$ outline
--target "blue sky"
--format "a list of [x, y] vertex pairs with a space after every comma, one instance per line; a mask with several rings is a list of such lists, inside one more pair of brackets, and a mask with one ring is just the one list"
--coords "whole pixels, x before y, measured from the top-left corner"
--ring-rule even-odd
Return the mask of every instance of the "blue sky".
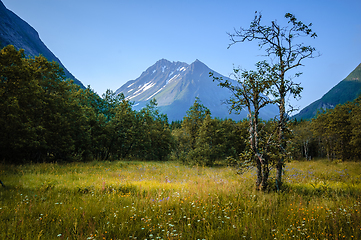
[[348, 75], [361, 61], [361, 0], [289, 0], [285, 1], [267, 0], [249, 1], [237, 0], [208, 1], [186, 0], [181, 1], [99, 0], [2, 0], [6, 7], [15, 13], [37, 30], [42, 40], [53, 53], [59, 58], [69, 71], [85, 85], [89, 85], [101, 95], [108, 89], [115, 90], [128, 81], [136, 78], [151, 65], [163, 58], [173, 61], [181, 61], [189, 64], [198, 59], [214, 70], [226, 76], [232, 72], [233, 65], [252, 70], [256, 62], [266, 58], [261, 56], [265, 52], [258, 48], [256, 43], [239, 43], [227, 49], [229, 42], [227, 32], [233, 32], [233, 28], [248, 27], [254, 16], [255, 10], [263, 14], [263, 23], [267, 24], [276, 19], [281, 24], [285, 13], [289, 12], [305, 23], [314, 23], [312, 28], [319, 36], [315, 39], [301, 39], [306, 43], [315, 47], [322, 55], [318, 58], [304, 60], [304, 67], [298, 68], [304, 74], [295, 80], [305, 88], [299, 101], [291, 101], [292, 105], [302, 108], [315, 101]]

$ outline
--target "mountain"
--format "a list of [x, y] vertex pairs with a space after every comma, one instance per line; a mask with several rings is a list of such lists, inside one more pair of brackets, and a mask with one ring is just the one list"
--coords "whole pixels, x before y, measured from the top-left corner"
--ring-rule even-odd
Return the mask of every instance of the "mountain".
[[40, 54], [44, 56], [49, 61], [53, 61], [58, 62], [60, 66], [64, 69], [65, 75], [68, 78], [73, 79], [75, 83], [79, 85], [83, 88], [85, 88], [83, 84], [72, 75], [64, 66], [61, 62], [46, 46], [41, 40], [37, 31], [33, 28], [26, 22], [19, 17], [11, 11], [7, 9], [1, 0], [0, 1], [0, 48], [9, 45], [14, 45], [16, 49], [24, 49], [25, 55], [29, 55], [33, 57]]
[[361, 64], [359, 64], [345, 79], [340, 82], [329, 91], [320, 99], [312, 103], [303, 109], [297, 114], [292, 118], [301, 119], [308, 119], [313, 118], [316, 114], [318, 110], [334, 108], [337, 104], [343, 104], [349, 101], [352, 101], [357, 98], [358, 95], [361, 94]]
[[[165, 59], [161, 59], [141, 74], [137, 79], [129, 81], [116, 90], [116, 94], [123, 93], [127, 99], [135, 102], [135, 108], [139, 109], [145, 106], [152, 98], [156, 98], [160, 112], [167, 114], [170, 121], [175, 120], [182, 120], [188, 110], [193, 104], [197, 96], [203, 105], [210, 109], [212, 117], [225, 118], [231, 118], [235, 120], [246, 118], [246, 111], [242, 111], [240, 115], [233, 114], [229, 115], [228, 105], [221, 103], [230, 98], [231, 92], [227, 89], [219, 87], [209, 76], [209, 72], [214, 72], [216, 77], [221, 75], [210, 69], [205, 64], [198, 60], [189, 65], [183, 62], [171, 62]], [[278, 112], [277, 106], [273, 105], [269, 105], [261, 111], [260, 117], [266, 120], [274, 117]], [[227, 77], [221, 76], [225, 79]]]

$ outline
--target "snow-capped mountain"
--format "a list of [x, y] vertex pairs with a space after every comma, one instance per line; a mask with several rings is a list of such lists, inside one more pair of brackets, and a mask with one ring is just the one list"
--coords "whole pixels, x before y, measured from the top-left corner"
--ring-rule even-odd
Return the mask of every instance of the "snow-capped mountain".
[[186, 73], [189, 66], [188, 64], [180, 62], [174, 62], [172, 63], [167, 60], [162, 59], [142, 73], [140, 77], [135, 80], [129, 81], [116, 91], [116, 93], [123, 92], [127, 99], [137, 102], [147, 102], [157, 95], [156, 99], [157, 99], [159, 105], [167, 105], [166, 99], [172, 99], [171, 95], [165, 99], [163, 98], [159, 98], [158, 94], [164, 90], [172, 88], [172, 86], [184, 77]]
[[[228, 89], [220, 88], [209, 76], [209, 72], [214, 72], [216, 76], [222, 76], [211, 69], [197, 59], [191, 65], [183, 62], [171, 62], [165, 59], [161, 59], [142, 73], [140, 77], [134, 80], [129, 81], [115, 91], [118, 94], [122, 92], [126, 98], [135, 102], [135, 108], [139, 109], [145, 106], [153, 97], [157, 100], [160, 111], [168, 115], [169, 120], [181, 120], [186, 114], [186, 112], [193, 104], [197, 96], [203, 105], [210, 109], [212, 117], [225, 118], [231, 118], [236, 120], [246, 118], [246, 112], [243, 112], [239, 115], [229, 115], [228, 106], [223, 102], [230, 98], [231, 94]], [[269, 105], [261, 113], [261, 118], [266, 119], [273, 118], [278, 112], [278, 107]]]

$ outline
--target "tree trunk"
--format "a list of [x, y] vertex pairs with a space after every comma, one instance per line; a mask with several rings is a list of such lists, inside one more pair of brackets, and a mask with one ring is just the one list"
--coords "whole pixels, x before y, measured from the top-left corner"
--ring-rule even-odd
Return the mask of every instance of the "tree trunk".
[[303, 142], [304, 148], [304, 153], [306, 160], [309, 160], [308, 151], [309, 153], [308, 149], [309, 149], [308, 145], [309, 147], [308, 140], [307, 140]]
[[259, 190], [261, 189], [263, 181], [263, 177], [262, 166], [261, 162], [256, 156], [257, 160], [256, 158], [257, 166], [257, 174], [256, 189]]
[[265, 191], [267, 189], [268, 185], [269, 169], [268, 160], [266, 155], [262, 166], [262, 181], [261, 186], [263, 191]]
[[279, 108], [280, 115], [279, 124], [279, 146], [280, 156], [276, 165], [276, 187], [278, 192], [281, 188], [282, 184], [282, 173], [284, 162], [284, 154], [286, 145], [285, 142], [284, 136], [286, 120], [285, 111], [285, 100], [284, 96], [281, 96], [281, 102]]

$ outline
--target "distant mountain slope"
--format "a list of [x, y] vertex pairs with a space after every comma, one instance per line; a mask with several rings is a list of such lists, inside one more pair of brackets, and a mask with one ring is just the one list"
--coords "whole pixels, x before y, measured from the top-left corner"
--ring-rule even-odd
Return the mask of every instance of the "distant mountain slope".
[[361, 94], [361, 64], [359, 64], [348, 76], [329, 91], [320, 99], [314, 102], [300, 111], [294, 118], [299, 119], [309, 119], [315, 116], [318, 110], [322, 109], [326, 109], [333, 108], [337, 105], [346, 103], [348, 101], [352, 101], [357, 98], [358, 95]]
[[[160, 60], [143, 72], [139, 78], [127, 82], [123, 86], [116, 90], [118, 94], [122, 92], [128, 99], [135, 102], [135, 107], [139, 109], [145, 106], [152, 98], [156, 98], [159, 107], [162, 112], [168, 115], [169, 120], [181, 120], [186, 115], [186, 111], [193, 105], [196, 96], [200, 99], [202, 104], [209, 108], [213, 117], [224, 118], [231, 118], [237, 120], [242, 119], [246, 117], [246, 112], [244, 111], [239, 115], [229, 115], [228, 105], [222, 103], [232, 95], [228, 89], [220, 88], [209, 76], [209, 72], [215, 72], [198, 60], [189, 65], [183, 62], [171, 62], [165, 59]], [[261, 111], [260, 117], [263, 119], [269, 119], [274, 117], [278, 112], [277, 106], [273, 105], [269, 105]], [[215, 73], [216, 77], [222, 75]]]
[[26, 55], [35, 56], [41, 54], [45, 57], [50, 61], [54, 61], [59, 63], [64, 70], [66, 77], [74, 80], [74, 82], [84, 88], [84, 85], [71, 74], [64, 66], [61, 62], [46, 46], [41, 40], [37, 31], [33, 28], [27, 23], [15, 14], [6, 8], [4, 4], [0, 1], [0, 48], [9, 45], [14, 45], [18, 49], [24, 49]]

